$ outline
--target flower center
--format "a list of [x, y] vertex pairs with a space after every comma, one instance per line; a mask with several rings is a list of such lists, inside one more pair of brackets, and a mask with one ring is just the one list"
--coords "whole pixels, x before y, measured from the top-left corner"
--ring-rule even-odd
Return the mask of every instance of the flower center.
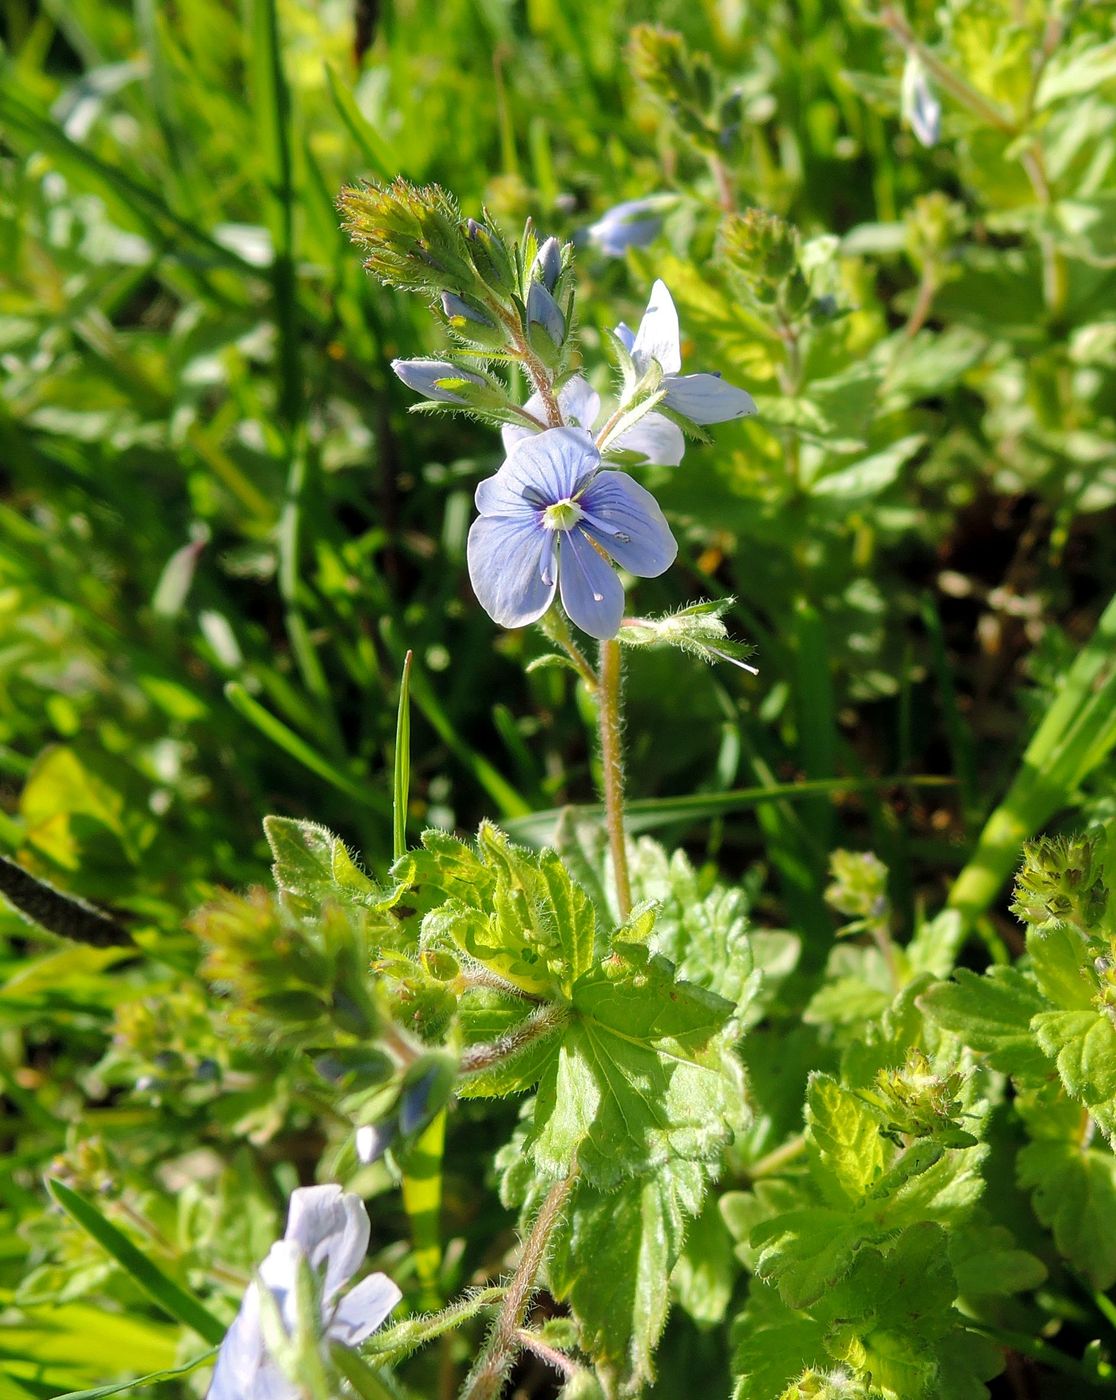
[[543, 513], [542, 522], [545, 529], [552, 530], [568, 531], [581, 519], [584, 513], [574, 500], [566, 499], [546, 507]]

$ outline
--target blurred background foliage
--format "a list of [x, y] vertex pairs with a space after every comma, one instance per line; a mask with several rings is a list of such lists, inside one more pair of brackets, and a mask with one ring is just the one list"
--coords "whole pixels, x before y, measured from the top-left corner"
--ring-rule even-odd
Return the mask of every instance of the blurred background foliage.
[[[131, 1303], [130, 1283], [43, 1209], [37, 1177], [60, 1153], [67, 1177], [102, 1194], [183, 1278], [246, 1273], [273, 1236], [279, 1197], [337, 1136], [299, 1076], [219, 1040], [185, 916], [220, 886], [265, 878], [264, 813], [315, 817], [383, 867], [391, 851], [390, 764], [400, 661], [415, 650], [412, 823], [471, 829], [483, 813], [531, 833], [530, 814], [593, 798], [593, 741], [564, 672], [523, 670], [540, 641], [497, 631], [472, 600], [463, 565], [473, 486], [501, 457], [489, 429], [405, 412], [412, 400], [387, 363], [444, 344], [420, 304], [374, 285], [338, 228], [336, 191], [359, 176], [442, 182], [463, 207], [577, 241], [584, 344], [622, 317], [634, 324], [656, 275], [676, 296], [691, 359], [750, 389], [761, 411], [649, 478], [684, 543], [678, 568], [638, 592], [641, 610], [733, 594], [732, 630], [757, 644], [758, 680], [701, 668], [672, 652], [634, 654], [629, 666], [629, 780], [648, 824], [736, 878], [759, 862], [758, 919], [803, 933], [807, 965], [823, 963], [836, 926], [821, 897], [834, 844], [871, 845], [886, 863], [900, 920], [944, 899], [1113, 590], [1112, 508], [1116, 498], [1116, 44], [1112, 6], [1026, 0], [916, 0], [907, 11], [846, 0], [662, 3], [653, 16], [709, 61], [712, 138], [663, 75], [645, 11], [617, 0], [245, 0], [4, 0], [0, 135], [0, 850], [56, 885], [112, 907], [145, 952], [33, 943], [14, 913], [0, 913], [0, 1134], [10, 1170], [0, 1174], [0, 1299], [23, 1305], [0, 1332], [15, 1378], [0, 1396], [46, 1395], [173, 1360], [174, 1329], [80, 1302], [100, 1287]], [[766, 302], [753, 253], [732, 240], [732, 215], [757, 205], [797, 225], [813, 310], [786, 318]], [[1025, 834], [1067, 807], [1110, 815], [1110, 734], [1093, 713], [1087, 743], [1020, 817]], [[585, 232], [611, 205], [661, 191], [677, 193], [655, 242], [609, 258]], [[943, 111], [940, 141], [925, 149], [900, 116], [904, 53], [922, 42]], [[467, 1153], [447, 1188], [458, 1237], [506, 1242], [497, 1205], [469, 1200]], [[792, 800], [722, 795], [801, 780], [842, 780], [840, 794]], [[1006, 872], [992, 858], [967, 912], [982, 919]], [[1112, 671], [1108, 641], [1086, 690], [1102, 697]], [[464, 1110], [459, 1132], [491, 1138], [491, 1122]], [[700, 1342], [683, 1338], [664, 1363], [668, 1376]]]

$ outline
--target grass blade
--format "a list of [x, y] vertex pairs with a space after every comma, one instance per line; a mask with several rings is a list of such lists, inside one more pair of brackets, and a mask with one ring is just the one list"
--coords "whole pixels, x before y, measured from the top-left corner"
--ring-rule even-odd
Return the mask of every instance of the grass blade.
[[414, 654], [408, 649], [404, 659], [401, 675], [395, 742], [393, 794], [393, 859], [398, 860], [406, 851], [406, 824], [410, 779], [410, 708], [409, 701], [411, 668]]
[[[680, 821], [699, 822], [741, 809], [776, 800], [804, 800], [826, 795], [865, 792], [902, 786], [931, 787], [953, 785], [953, 778], [931, 775], [904, 776], [873, 779], [830, 779], [758, 786], [713, 794], [701, 793], [677, 797], [632, 800], [625, 804], [625, 824], [630, 834], [657, 829]], [[559, 820], [604, 820], [604, 809], [599, 803], [550, 809], [504, 820], [503, 827], [514, 839], [538, 846], [550, 843]]]
[[348, 775], [298, 735], [251, 696], [240, 682], [229, 682], [225, 688], [225, 693], [233, 708], [275, 744], [303, 766], [366, 808], [381, 814], [386, 814], [388, 805], [386, 798]]
[[1116, 597], [1105, 610], [1089, 643], [1079, 652], [1028, 745], [1009, 791], [986, 822], [975, 851], [950, 891], [948, 905], [962, 913], [962, 928], [967, 930], [993, 902], [1017, 861], [1022, 843], [1037, 833], [1060, 809], [1068, 805], [1079, 785], [1116, 745]]
[[137, 1285], [169, 1316], [189, 1327], [214, 1346], [219, 1345], [228, 1328], [191, 1294], [170, 1278], [94, 1207], [80, 1195], [60, 1181], [52, 1178], [48, 1180], [48, 1189], [59, 1206], [121, 1265]]
[[216, 1358], [217, 1348], [214, 1348], [180, 1367], [148, 1374], [125, 1382], [109, 1384], [91, 1389], [68, 1392], [55, 1398], [55, 1400], [99, 1400], [103, 1397], [118, 1395], [137, 1388], [183, 1377]]

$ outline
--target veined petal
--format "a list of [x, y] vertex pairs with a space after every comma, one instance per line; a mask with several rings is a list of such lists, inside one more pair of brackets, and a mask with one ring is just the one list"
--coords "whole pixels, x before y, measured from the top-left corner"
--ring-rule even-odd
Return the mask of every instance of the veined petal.
[[692, 375], [671, 375], [663, 382], [666, 389], [665, 405], [699, 424], [711, 424], [751, 415], [756, 412], [756, 406], [751, 396], [744, 390], [727, 383], [716, 374], [701, 373]]
[[467, 557], [470, 577], [477, 599], [492, 619], [500, 625], [509, 628], [525, 626], [537, 620], [550, 606], [556, 590], [556, 532], [545, 530], [533, 513], [527, 517], [483, 516], [473, 522], [468, 536]]
[[614, 571], [594, 547], [589, 538], [577, 528], [562, 534], [560, 553], [560, 583], [562, 604], [571, 621], [587, 634], [602, 640], [612, 638], [619, 629], [623, 614], [624, 596], [623, 588]]
[[402, 1297], [401, 1290], [384, 1273], [376, 1273], [359, 1282], [339, 1303], [329, 1324], [328, 1336], [348, 1346], [356, 1346], [380, 1326]]
[[[557, 397], [563, 419], [567, 425], [591, 430], [600, 412], [600, 397], [584, 377], [576, 376], [564, 384]], [[523, 406], [541, 425], [535, 430], [525, 423], [504, 424], [501, 431], [505, 451], [509, 452], [516, 442], [545, 430], [546, 412], [540, 394], [534, 393]]]
[[641, 453], [650, 463], [672, 466], [678, 465], [681, 461], [685, 450], [685, 438], [680, 428], [661, 414], [650, 412], [612, 442], [608, 449]]
[[641, 577], [657, 577], [669, 567], [677, 556], [677, 544], [658, 504], [650, 493], [625, 473], [607, 470], [595, 479], [580, 500], [584, 515], [579, 527], [597, 539], [600, 544], [623, 568]]
[[581, 485], [600, 466], [600, 456], [589, 433], [579, 428], [551, 428], [537, 434], [529, 434], [514, 444], [505, 462], [494, 476], [480, 483], [476, 492], [476, 505], [481, 515], [521, 517], [574, 495]]
[[656, 280], [646, 309], [631, 349], [637, 368], [642, 371], [651, 357], [657, 361], [665, 375], [677, 373], [681, 368], [680, 334], [677, 312], [669, 291], [661, 280]]
[[292, 1194], [284, 1239], [296, 1243], [302, 1250], [314, 1271], [319, 1272], [324, 1262], [323, 1298], [327, 1303], [356, 1271], [367, 1253], [371, 1225], [362, 1199], [333, 1184], [296, 1189]]

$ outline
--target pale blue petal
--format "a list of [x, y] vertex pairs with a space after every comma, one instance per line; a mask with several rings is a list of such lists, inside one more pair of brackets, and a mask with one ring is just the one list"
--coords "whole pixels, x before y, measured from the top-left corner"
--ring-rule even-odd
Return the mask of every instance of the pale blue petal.
[[376, 1273], [359, 1282], [340, 1302], [334, 1312], [328, 1328], [328, 1336], [350, 1347], [356, 1346], [380, 1326], [403, 1296], [400, 1290], [385, 1274]]
[[629, 352], [632, 350], [635, 339], [635, 334], [626, 323], [622, 322], [615, 329], [615, 334]]
[[494, 476], [480, 483], [476, 492], [476, 506], [482, 516], [523, 517], [551, 504], [570, 498], [600, 464], [600, 456], [590, 435], [581, 428], [552, 428], [536, 434], [529, 434], [514, 444], [505, 462]]
[[556, 345], [561, 345], [565, 337], [566, 328], [564, 315], [549, 290], [539, 281], [533, 281], [529, 289], [526, 304], [527, 315], [529, 324], [539, 324]]
[[651, 357], [657, 361], [665, 375], [677, 373], [681, 367], [680, 334], [677, 312], [669, 291], [661, 280], [656, 280], [645, 312], [630, 351], [637, 367], [642, 373]]
[[685, 448], [685, 437], [678, 426], [660, 414], [653, 412], [647, 414], [632, 427], [613, 440], [608, 450], [620, 450], [642, 454], [648, 462], [661, 465], [675, 466], [681, 462]]
[[574, 624], [593, 637], [604, 640], [614, 637], [619, 628], [623, 616], [624, 596], [623, 588], [614, 571], [580, 530], [575, 529], [563, 534], [560, 552], [560, 584], [563, 607]]
[[756, 406], [751, 396], [745, 391], [725, 382], [717, 374], [701, 373], [692, 375], [672, 375], [665, 380], [666, 395], [663, 402], [668, 407], [700, 424], [711, 424], [751, 415], [756, 412]]
[[[579, 426], [586, 429], [592, 428], [600, 412], [600, 397], [585, 378], [576, 376], [565, 384], [558, 394], [559, 407], [564, 421], [568, 426]], [[538, 421], [539, 428], [532, 428], [525, 423], [505, 424], [501, 430], [505, 451], [509, 452], [515, 443], [544, 429], [546, 424], [546, 411], [539, 393], [534, 393], [522, 407]]]
[[408, 360], [396, 359], [391, 362], [391, 367], [397, 376], [405, 385], [428, 399], [463, 404], [467, 402], [466, 398], [456, 392], [441, 388], [441, 383], [447, 381], [467, 381], [484, 387], [484, 379], [448, 361], [421, 359]]
[[661, 213], [666, 204], [675, 202], [668, 197], [665, 201], [662, 196], [651, 196], [641, 199], [626, 201], [607, 210], [600, 219], [585, 230], [585, 237], [608, 257], [621, 257], [628, 247], [646, 245], [656, 237], [662, 225]]
[[237, 1315], [222, 1341], [206, 1400], [242, 1400], [254, 1394], [253, 1386], [261, 1368], [265, 1363], [264, 1343], [260, 1324], [257, 1286], [254, 1282], [248, 1287]]
[[324, 1263], [323, 1297], [328, 1302], [358, 1269], [367, 1251], [371, 1227], [362, 1199], [333, 1184], [296, 1189], [292, 1194], [284, 1240], [296, 1243], [302, 1250], [314, 1271], [319, 1273]]
[[468, 536], [467, 556], [470, 579], [478, 600], [495, 623], [508, 628], [525, 626], [537, 620], [549, 607], [555, 594], [556, 582], [555, 550], [557, 541], [555, 532], [545, 530], [533, 513], [525, 517], [481, 517], [473, 523]]
[[[657, 577], [672, 564], [677, 554], [677, 544], [658, 504], [650, 493], [625, 473], [607, 470], [596, 477], [578, 502], [585, 513], [579, 527], [595, 537], [606, 552], [628, 571], [642, 577]], [[565, 568], [565, 556], [563, 552], [563, 577]]]

